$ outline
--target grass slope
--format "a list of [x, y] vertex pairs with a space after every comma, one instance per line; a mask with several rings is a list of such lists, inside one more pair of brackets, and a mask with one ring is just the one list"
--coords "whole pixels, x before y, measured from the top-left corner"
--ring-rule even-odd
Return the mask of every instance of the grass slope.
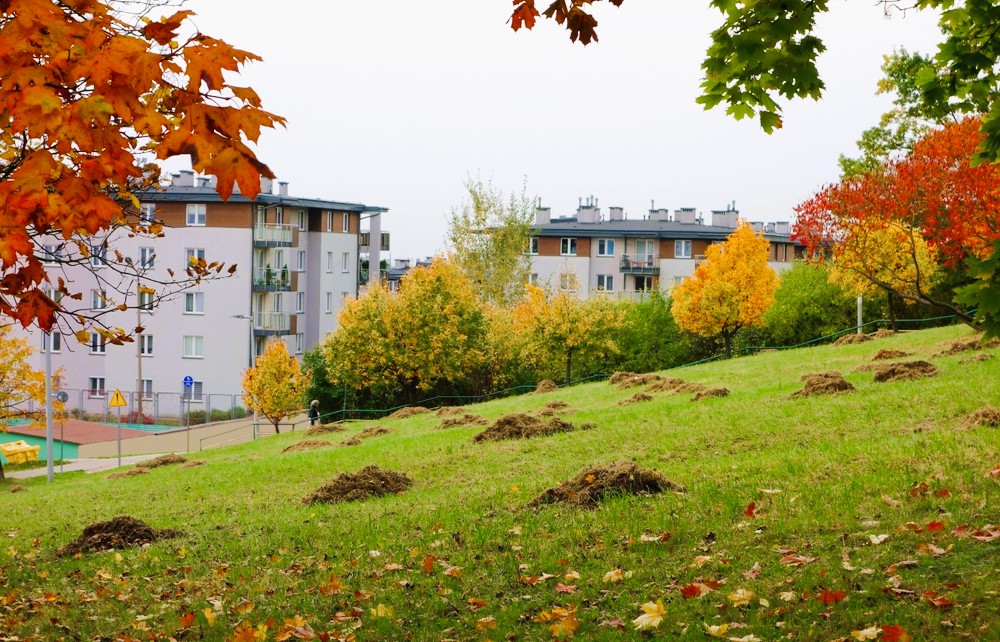
[[[318, 436], [335, 443], [375, 424], [394, 429], [356, 444], [285, 453], [281, 450], [307, 438], [300, 432], [196, 454], [206, 465], [191, 468], [165, 466], [131, 478], [66, 473], [49, 486], [43, 479], [0, 482], [4, 545], [0, 550], [0, 639], [309, 639], [529, 639], [639, 639], [650, 636], [632, 625], [647, 603], [656, 638], [757, 640], [906, 639], [920, 640], [999, 639], [997, 541], [966, 536], [960, 525], [975, 530], [999, 523], [1000, 481], [985, 475], [1000, 462], [1000, 434], [995, 427], [960, 427], [965, 416], [987, 404], [1000, 405], [1000, 359], [961, 364], [971, 353], [935, 357], [954, 340], [971, 336], [965, 328], [941, 328], [851, 345], [801, 349], [670, 371], [669, 376], [731, 389], [731, 396], [690, 402], [691, 395], [654, 394], [654, 400], [623, 407], [616, 403], [643, 388], [621, 390], [605, 382], [471, 406], [468, 411], [493, 420], [506, 413], [536, 410], [555, 399], [570, 405], [563, 419], [597, 428], [522, 441], [472, 442], [481, 427], [438, 429], [441, 418], [429, 413], [404, 419], [351, 423], [348, 432]], [[534, 510], [524, 507], [532, 498], [592, 465], [621, 460], [657, 469], [688, 492], [612, 498], [595, 510], [559, 505]], [[90, 524], [120, 515], [135, 517], [154, 527], [179, 529], [184, 535], [144, 547], [58, 559], [54, 554]], [[355, 503], [305, 506], [300, 500], [336, 475], [372, 464], [408, 474], [415, 484], [403, 494]], [[938, 366], [939, 376], [914, 381], [875, 383], [871, 372], [853, 372], [882, 348], [905, 350]], [[804, 374], [838, 369], [858, 390], [835, 396], [792, 398]], [[28, 492], [7, 493], [16, 482]]]

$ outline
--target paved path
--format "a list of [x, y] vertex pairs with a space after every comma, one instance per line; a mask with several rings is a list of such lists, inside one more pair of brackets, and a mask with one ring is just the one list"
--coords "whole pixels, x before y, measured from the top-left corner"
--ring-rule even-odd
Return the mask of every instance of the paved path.
[[[89, 473], [104, 471], [118, 467], [118, 458], [84, 458], [72, 460], [68, 460], [61, 466], [57, 464], [54, 468], [55, 475], [61, 472], [82, 471]], [[39, 468], [5, 473], [6, 478], [19, 479], [43, 476], [47, 476], [47, 468], [43, 466]], [[150, 459], [159, 455], [135, 455], [121, 457], [122, 466], [132, 465], [142, 461]]]

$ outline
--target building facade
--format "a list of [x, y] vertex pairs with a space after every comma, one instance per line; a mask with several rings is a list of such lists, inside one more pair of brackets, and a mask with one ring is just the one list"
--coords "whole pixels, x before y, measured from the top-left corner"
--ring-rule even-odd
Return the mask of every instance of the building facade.
[[[359, 293], [362, 251], [378, 261], [380, 247], [387, 247], [388, 235], [381, 232], [380, 217], [387, 208], [290, 196], [287, 183], [279, 183], [277, 194], [271, 181], [262, 179], [262, 193], [252, 200], [237, 193], [223, 203], [211, 178], [197, 177], [191, 171], [178, 173], [164, 189], [140, 195], [142, 220], [162, 223], [165, 229], [160, 238], [140, 237], [118, 229], [107, 238], [107, 251], [119, 253], [138, 267], [139, 283], [128, 283], [124, 292], [107, 289], [101, 264], [92, 260], [89, 268], [60, 266], [55, 260], [48, 269], [51, 280], [60, 275], [96, 307], [125, 305], [128, 310], [111, 312], [103, 322], [129, 330], [141, 325], [134, 344], [107, 346], [95, 332], [86, 346], [72, 336], [47, 338], [34, 330], [35, 366], [40, 368], [45, 351], [51, 342], [53, 369], [63, 368], [62, 388], [70, 394], [69, 409], [80, 408], [89, 413], [105, 412], [110, 390], [120, 389], [129, 401], [126, 412], [143, 404], [143, 415], [179, 416], [182, 401], [195, 409], [221, 409], [240, 404], [243, 372], [271, 339], [284, 341], [290, 355], [301, 355], [335, 329], [344, 300]], [[191, 261], [225, 264], [218, 278], [208, 279], [154, 305], [139, 286], [156, 289], [156, 283], [182, 275]], [[378, 248], [361, 248], [362, 227], [384, 241]], [[72, 247], [52, 248], [56, 252], [72, 252]], [[106, 239], [93, 239], [96, 247]]]
[[[693, 274], [697, 263], [703, 259], [710, 244], [723, 242], [737, 227], [740, 213], [733, 206], [711, 212], [711, 224], [706, 224], [693, 207], [674, 210], [652, 209], [643, 219], [628, 219], [621, 207], [611, 207], [606, 219], [594, 200], [581, 201], [575, 216], [552, 218], [550, 208], [538, 208], [528, 253], [531, 259], [531, 280], [554, 291], [571, 292], [581, 297], [600, 296], [638, 297], [655, 290], [666, 292]], [[792, 241], [788, 222], [751, 224], [752, 229], [762, 233], [770, 243], [769, 265], [778, 272], [787, 269], [804, 248]]]

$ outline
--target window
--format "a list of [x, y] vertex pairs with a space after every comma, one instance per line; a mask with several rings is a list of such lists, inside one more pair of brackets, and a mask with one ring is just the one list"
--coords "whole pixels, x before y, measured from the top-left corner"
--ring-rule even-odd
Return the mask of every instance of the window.
[[350, 227], [350, 218], [349, 214], [345, 212], [342, 216], [342, 229], [343, 233], [349, 233]]
[[266, 221], [266, 210], [265, 206], [257, 206], [257, 220], [256, 227], [261, 228], [265, 227]]
[[647, 265], [645, 267], [652, 267], [652, 263], [654, 259], [654, 242], [651, 240], [638, 240], [636, 243], [636, 255], [635, 260]]
[[530, 255], [537, 255], [539, 252], [539, 237], [530, 237], [528, 240], [528, 247], [526, 253]]
[[308, 218], [306, 210], [300, 210], [298, 213], [298, 229], [301, 231], [306, 231]]
[[538, 273], [530, 273], [528, 279], [528, 283], [531, 285], [537, 285], [539, 281], [539, 277]]
[[186, 262], [189, 264], [193, 263], [197, 261], [205, 261], [205, 248], [186, 248], [185, 252], [186, 256]]
[[598, 256], [614, 256], [615, 251], [614, 244], [615, 246], [614, 239], [598, 239]]
[[56, 289], [48, 288], [43, 289], [44, 294], [57, 303], [61, 301], [62, 296], [62, 292]]
[[89, 397], [94, 398], [103, 398], [105, 395], [105, 377], [90, 377], [88, 388]]
[[343, 305], [346, 301], [350, 295], [349, 292], [345, 291], [341, 293], [341, 305]]
[[597, 277], [597, 289], [601, 291], [614, 292], [614, 275], [606, 274], [599, 274]]
[[305, 300], [306, 292], [296, 292], [296, 313], [304, 313], [305, 309]]
[[560, 290], [567, 291], [576, 291], [579, 287], [579, 281], [577, 275], [574, 273], [560, 273]]
[[155, 254], [154, 248], [150, 247], [139, 247], [139, 267], [145, 269], [151, 268], [154, 266]]
[[305, 250], [299, 250], [297, 253], [297, 271], [302, 272], [306, 271], [306, 254]]
[[348, 272], [350, 264], [350, 252], [343, 252], [342, 255], [342, 267], [341, 265], [342, 272]]
[[42, 333], [42, 351], [43, 353], [48, 351], [50, 336], [51, 338], [52, 348], [51, 353], [59, 353], [61, 350], [61, 332], [52, 331], [51, 333]]
[[42, 262], [47, 265], [57, 265], [62, 257], [62, 249], [61, 245], [51, 244], [46, 244], [42, 246], [43, 251]]
[[100, 310], [106, 308], [107, 302], [106, 291], [97, 289], [92, 290], [92, 295], [91, 308], [95, 310]]
[[325, 292], [325, 313], [333, 313], [333, 292]]
[[200, 292], [189, 292], [185, 294], [185, 314], [204, 314], [204, 293]]
[[273, 296], [273, 312], [282, 312], [283, 308], [283, 297], [282, 293], [275, 293]]
[[90, 333], [90, 354], [106, 354], [106, 339], [98, 333]]
[[560, 244], [560, 251], [561, 255], [574, 256], [577, 254], [577, 238], [562, 238]]
[[303, 354], [304, 338], [304, 333], [297, 333], [295, 336], [295, 354]]
[[153, 356], [153, 335], [145, 334], [139, 335], [140, 354], [143, 356]]
[[327, 252], [327, 261], [326, 270], [329, 274], [329, 272], [333, 272], [334, 258], [334, 252]]
[[143, 399], [152, 399], [153, 395], [153, 383], [151, 379], [142, 379], [139, 383], [139, 391]]
[[153, 222], [155, 218], [155, 204], [141, 204], [140, 209], [140, 225], [147, 225]]
[[106, 260], [107, 256], [107, 246], [102, 244], [103, 245], [93, 246], [90, 249], [90, 263], [93, 268], [98, 269], [106, 266], [107, 264]]
[[206, 204], [186, 204], [186, 226], [206, 226]]
[[692, 246], [690, 240], [675, 240], [674, 254], [675, 258], [691, 258]]
[[283, 207], [277, 207], [275, 217], [276, 215], [276, 224], [283, 224], [284, 220]]
[[651, 291], [653, 290], [653, 277], [649, 276], [635, 276], [635, 290], [640, 292]]
[[138, 309], [145, 311], [152, 311], [154, 303], [154, 293], [140, 292], [138, 296]]
[[183, 358], [203, 358], [203, 336], [193, 336], [189, 335], [183, 337]]
[[192, 387], [184, 387], [183, 398], [184, 400], [195, 401], [203, 401], [203, 381], [194, 381]]
[[326, 232], [333, 232], [333, 224], [334, 216], [332, 211], [326, 211]]

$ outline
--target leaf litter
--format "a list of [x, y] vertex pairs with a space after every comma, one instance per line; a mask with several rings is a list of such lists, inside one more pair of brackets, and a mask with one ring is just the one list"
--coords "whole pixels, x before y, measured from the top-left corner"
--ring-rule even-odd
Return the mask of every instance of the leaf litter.
[[64, 557], [87, 552], [120, 549], [135, 546], [144, 546], [162, 539], [174, 538], [180, 536], [182, 532], [172, 529], [156, 529], [138, 519], [128, 516], [118, 516], [108, 521], [96, 522], [86, 526], [78, 538], [57, 551], [57, 556]]
[[359, 501], [370, 498], [402, 493], [413, 485], [412, 479], [403, 473], [384, 469], [370, 464], [355, 473], [341, 473], [302, 499], [305, 504]]
[[522, 413], [515, 413], [502, 416], [487, 429], [472, 438], [476, 442], [518, 439], [524, 439], [580, 430], [593, 429], [596, 425], [589, 423], [578, 426], [558, 418], [545, 419], [535, 416]]
[[594, 507], [606, 498], [628, 494], [654, 494], [668, 491], [685, 492], [684, 487], [669, 480], [659, 470], [639, 468], [634, 462], [621, 461], [605, 466], [592, 466], [585, 468], [571, 480], [545, 491], [529, 502], [528, 507], [534, 507], [556, 503], [570, 503], [587, 507]]

